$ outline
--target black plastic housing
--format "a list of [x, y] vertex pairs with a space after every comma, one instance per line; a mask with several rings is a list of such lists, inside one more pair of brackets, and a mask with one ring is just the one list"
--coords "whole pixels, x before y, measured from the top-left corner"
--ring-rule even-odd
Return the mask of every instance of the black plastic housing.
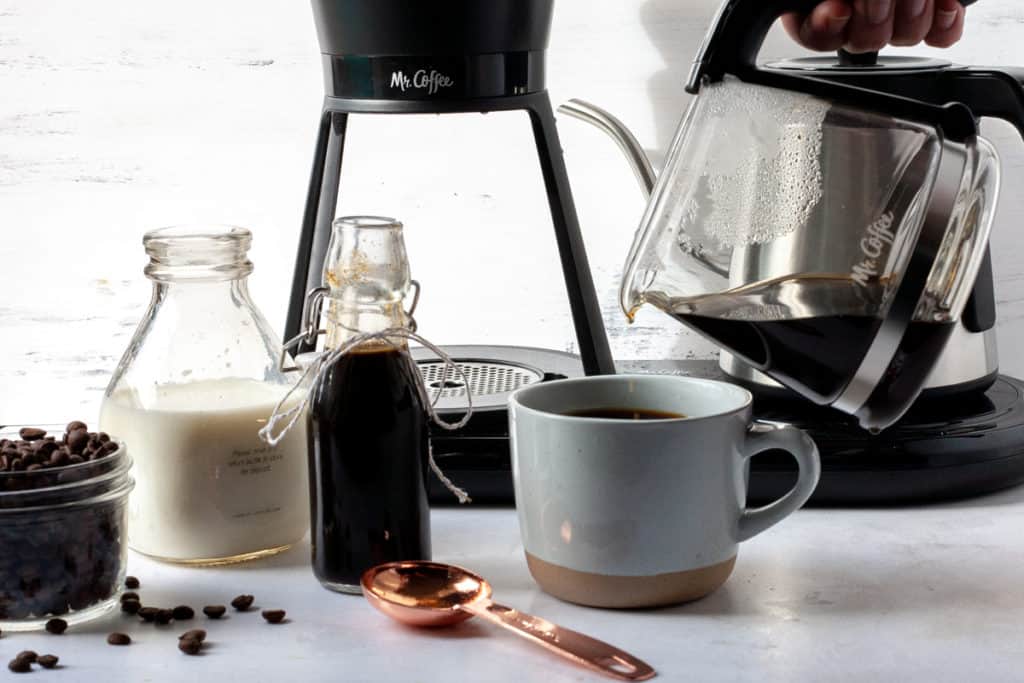
[[465, 55], [541, 51], [548, 47], [554, 0], [312, 0], [313, 12], [322, 53], [333, 55], [388, 56]]

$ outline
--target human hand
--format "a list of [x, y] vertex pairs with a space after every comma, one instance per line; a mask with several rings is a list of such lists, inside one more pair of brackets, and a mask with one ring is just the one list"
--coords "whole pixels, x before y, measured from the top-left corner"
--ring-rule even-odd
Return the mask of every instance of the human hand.
[[958, 0], [823, 0], [807, 15], [789, 13], [782, 18], [785, 29], [794, 40], [811, 50], [834, 51], [842, 48], [855, 53], [876, 51], [887, 45], [910, 46], [924, 41], [933, 47], [948, 47], [960, 39], [964, 25], [965, 9]]

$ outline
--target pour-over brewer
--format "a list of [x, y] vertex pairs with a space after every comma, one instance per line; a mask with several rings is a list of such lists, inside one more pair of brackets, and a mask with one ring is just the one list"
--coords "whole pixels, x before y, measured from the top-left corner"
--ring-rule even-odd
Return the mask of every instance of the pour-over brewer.
[[[326, 90], [300, 238], [285, 335], [289, 340], [301, 330], [306, 293], [319, 285], [337, 203], [348, 116], [355, 114], [437, 114], [523, 110], [529, 114], [551, 213], [583, 368], [588, 375], [615, 372], [581, 235], [545, 81], [545, 60], [554, 0], [452, 0], [445, 2], [409, 2], [405, 0], [312, 0], [314, 15], [322, 56]], [[543, 350], [519, 350], [496, 347], [495, 352], [514, 359], [481, 358], [488, 348], [467, 349], [470, 375], [489, 385], [508, 383], [512, 387], [558, 375], [580, 374], [579, 364], [553, 352], [554, 364], [564, 366], [553, 372], [536, 371], [531, 363], [519, 362], [518, 357], [547, 357]], [[492, 406], [503, 410], [504, 392], [498, 392], [502, 401], [473, 401], [479, 413]], [[430, 373], [440, 371], [440, 363], [424, 366], [429, 385], [437, 383]], [[464, 393], [466, 388], [433, 386], [443, 393]]]

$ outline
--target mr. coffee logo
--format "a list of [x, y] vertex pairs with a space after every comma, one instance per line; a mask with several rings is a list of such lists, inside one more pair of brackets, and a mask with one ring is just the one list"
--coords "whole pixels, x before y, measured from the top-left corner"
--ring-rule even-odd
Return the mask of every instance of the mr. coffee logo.
[[867, 287], [870, 280], [878, 277], [880, 268], [884, 266], [887, 254], [893, 243], [895, 236], [891, 229], [894, 219], [892, 212], [886, 212], [870, 225], [860, 243], [860, 249], [864, 256], [863, 260], [853, 266], [851, 278], [863, 287]]
[[419, 69], [410, 77], [402, 70], [393, 71], [391, 75], [391, 88], [399, 88], [404, 94], [408, 89], [425, 90], [428, 95], [434, 95], [442, 88], [448, 88], [454, 86], [453, 79], [436, 70]]

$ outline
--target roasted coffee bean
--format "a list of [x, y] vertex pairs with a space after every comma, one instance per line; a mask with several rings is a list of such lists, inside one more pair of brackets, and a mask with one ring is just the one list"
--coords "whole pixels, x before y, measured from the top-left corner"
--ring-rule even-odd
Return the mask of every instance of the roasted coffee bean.
[[62, 449], [56, 451], [50, 456], [49, 463], [51, 467], [61, 467], [70, 463], [70, 456], [68, 452]]
[[286, 613], [284, 610], [264, 610], [262, 613], [262, 617], [268, 622], [272, 624], [277, 624], [282, 622], [285, 617]]
[[115, 632], [108, 635], [107, 640], [108, 644], [113, 645], [127, 645], [131, 643], [131, 639], [129, 635], [123, 633]]
[[47, 459], [54, 451], [58, 450], [59, 447], [57, 443], [53, 441], [40, 441], [38, 446], [34, 451]]
[[140, 611], [141, 605], [138, 600], [126, 600], [121, 603], [121, 608], [122, 612], [129, 614], [135, 615]]
[[77, 430], [68, 433], [67, 447], [73, 453], [81, 453], [84, 449], [88, 442], [89, 436], [88, 432], [84, 430]]
[[125, 587], [134, 590], [140, 588], [140, 584], [139, 579], [133, 576], [126, 576], [125, 581]]
[[19, 658], [15, 658], [8, 663], [8, 667], [11, 672], [21, 673], [31, 672], [31, 661], [25, 660]]
[[20, 659], [33, 663], [37, 660], [38, 656], [35, 651], [25, 650], [18, 653], [15, 658]]
[[79, 455], [70, 455], [68, 459], [68, 465], [74, 465], [82, 463], [86, 461], [86, 459]]
[[[91, 607], [115, 596], [124, 555], [123, 506], [107, 503], [85, 509], [78, 507], [71, 509], [54, 508], [42, 516], [34, 510], [5, 509], [0, 527], [0, 548], [11, 552], [0, 551], [0, 621], [59, 617], [72, 611]], [[102, 467], [50, 472], [48, 460], [40, 469], [30, 463], [32, 470], [20, 477], [0, 476], [0, 490], [29, 490], [92, 477], [105, 473]], [[7, 465], [17, 470], [25, 469], [25, 461], [19, 458]], [[31, 455], [38, 458], [50, 448], [41, 448]]]
[[63, 634], [66, 630], [68, 626], [67, 622], [65, 620], [58, 618], [52, 618], [45, 623], [45, 628], [49, 633], [57, 635]]
[[26, 441], [32, 441], [39, 440], [46, 436], [46, 431], [42, 429], [30, 427], [24, 427], [19, 430], [19, 436]]
[[56, 668], [59, 660], [59, 657], [49, 654], [41, 655], [37, 658], [37, 663], [42, 667], [46, 669], [51, 669]]
[[188, 640], [186, 639], [196, 640], [201, 642], [206, 639], [207, 632], [202, 629], [193, 629], [186, 632], [179, 636], [179, 640]]
[[157, 624], [164, 625], [169, 624], [173, 617], [173, 610], [169, 609], [159, 609], [156, 614], [154, 619]]
[[194, 609], [185, 605], [176, 606], [172, 611], [173, 620], [188, 620], [194, 618]]
[[69, 422], [65, 428], [65, 432], [68, 433], [79, 430], [83, 430], [88, 431], [87, 424], [81, 421], [75, 420], [76, 421]]
[[254, 600], [254, 596], [245, 594], [235, 597], [230, 603], [232, 607], [239, 611], [245, 611], [250, 608]]
[[219, 619], [226, 613], [226, 607], [222, 605], [210, 605], [203, 607], [203, 613], [208, 617], [212, 619]]
[[188, 655], [198, 655], [202, 648], [202, 642], [195, 639], [183, 639], [178, 641], [178, 649]]
[[36, 463], [29, 465], [26, 469], [27, 472], [32, 472], [37, 471], [43, 469], [43, 465]]
[[140, 618], [145, 622], [153, 622], [160, 610], [154, 607], [140, 607], [137, 613]]
[[130, 591], [126, 591], [120, 596], [120, 601], [123, 602], [130, 600], [140, 601], [140, 597], [137, 593]]
[[98, 432], [98, 437], [101, 443], [105, 443], [110, 441], [110, 437], [107, 433], [100, 431], [102, 432]]

